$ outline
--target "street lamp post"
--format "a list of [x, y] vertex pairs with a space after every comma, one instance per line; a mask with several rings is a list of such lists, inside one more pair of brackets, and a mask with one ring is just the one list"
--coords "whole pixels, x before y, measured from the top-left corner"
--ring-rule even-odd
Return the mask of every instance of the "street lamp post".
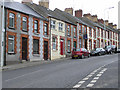
[[[105, 12], [107, 10], [113, 9], [114, 7], [109, 7], [109, 8], [104, 9], [104, 30], [105, 30], [105, 32], [106, 32], [106, 26], [105, 26]], [[105, 39], [105, 43], [106, 43], [106, 39]], [[107, 45], [105, 44], [105, 45]], [[105, 33], [106, 34], [106, 33]], [[106, 35], [105, 35], [106, 36]]]
[[4, 0], [3, 0], [3, 4], [2, 7], [3, 5], [2, 12], [2, 27], [1, 40], [1, 67], [5, 66], [4, 65], [4, 31], [5, 33], [4, 26]]

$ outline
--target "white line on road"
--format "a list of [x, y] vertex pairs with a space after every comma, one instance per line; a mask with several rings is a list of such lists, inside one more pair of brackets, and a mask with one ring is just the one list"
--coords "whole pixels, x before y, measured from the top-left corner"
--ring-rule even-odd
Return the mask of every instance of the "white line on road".
[[87, 87], [91, 87], [95, 84], [88, 84]]

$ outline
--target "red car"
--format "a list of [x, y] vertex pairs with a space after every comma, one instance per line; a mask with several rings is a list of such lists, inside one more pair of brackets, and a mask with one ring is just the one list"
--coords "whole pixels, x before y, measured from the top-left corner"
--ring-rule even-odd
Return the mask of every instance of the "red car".
[[90, 57], [90, 53], [84, 48], [79, 48], [81, 49], [73, 49], [72, 54], [72, 59], [77, 58], [82, 58], [82, 59], [86, 57]]

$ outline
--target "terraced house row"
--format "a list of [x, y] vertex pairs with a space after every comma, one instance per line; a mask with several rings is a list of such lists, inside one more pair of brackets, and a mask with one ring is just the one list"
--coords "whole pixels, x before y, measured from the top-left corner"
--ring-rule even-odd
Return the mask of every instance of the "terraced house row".
[[[105, 45], [116, 45], [118, 48], [118, 34], [117, 25], [113, 25], [113, 23], [109, 23], [107, 19], [105, 22], [105, 27], [104, 25], [104, 21], [103, 19], [99, 19], [98, 20], [97, 15], [91, 15], [90, 13], [86, 14], [83, 15], [82, 10], [79, 10], [75, 11], [75, 16], [73, 16], [73, 9], [71, 8], [67, 8], [63, 11], [57, 8], [53, 11], [49, 9], [49, 2], [42, 2], [42, 0], [39, 3], [39, 5], [35, 4], [30, 0], [30, 2], [25, 2], [25, 0], [23, 0], [23, 2], [22, 3], [14, 2], [5, 2], [5, 11], [4, 15], [5, 19], [5, 39], [4, 43], [5, 49], [4, 47], [5, 52], [4, 56], [7, 61], [8, 62], [12, 61], [16, 62], [20, 62], [24, 60], [32, 61], [45, 60], [52, 60], [67, 57], [71, 55], [71, 51], [75, 48], [86, 48], [87, 50], [91, 50], [98, 47], [98, 48], [105, 47]], [[1, 5], [0, 10], [0, 20], [2, 20], [2, 4], [0, 4]], [[0, 25], [2, 24], [2, 21], [0, 21]], [[0, 27], [2, 30], [1, 25]]]

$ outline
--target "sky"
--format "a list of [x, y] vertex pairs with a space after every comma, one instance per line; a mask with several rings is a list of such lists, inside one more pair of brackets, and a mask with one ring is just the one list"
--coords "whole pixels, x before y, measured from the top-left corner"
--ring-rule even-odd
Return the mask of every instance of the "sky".
[[[113, 24], [117, 24], [118, 26], [118, 3], [120, 0], [49, 0], [50, 4], [49, 6], [51, 10], [55, 10], [53, 9], [57, 8], [61, 10], [64, 10], [66, 8], [72, 8], [70, 7], [74, 8], [74, 11], [80, 9], [84, 10], [83, 11], [83, 14], [90, 13], [93, 15], [94, 15], [96, 14], [100, 20], [102, 18], [106, 20], [109, 20], [109, 23], [113, 22]], [[34, 3], [38, 4], [38, 1], [40, 0], [33, 0]], [[20, 2], [23, 0], [15, 0], [14, 1]], [[115, 7], [111, 9], [107, 9], [110, 7]]]

